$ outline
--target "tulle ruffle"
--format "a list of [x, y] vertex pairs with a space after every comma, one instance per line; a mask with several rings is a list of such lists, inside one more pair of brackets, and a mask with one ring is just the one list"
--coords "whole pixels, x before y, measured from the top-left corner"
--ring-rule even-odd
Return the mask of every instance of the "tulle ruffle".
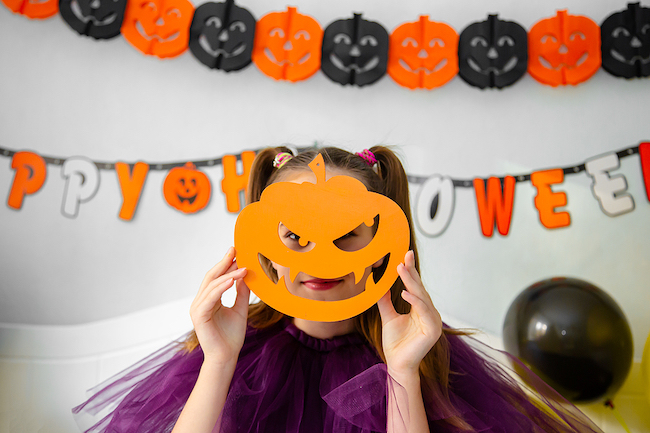
[[[313, 432], [369, 433], [386, 431], [386, 398], [405, 397], [405, 392], [387, 373], [386, 367], [371, 346], [358, 333], [321, 341], [304, 333], [287, 321], [262, 330], [249, 328], [230, 387], [226, 403], [215, 429], [221, 432], [285, 432], [290, 433]], [[426, 383], [424, 396], [431, 432], [461, 431], [449, 423], [449, 419], [462, 419], [476, 432], [601, 432], [589, 419], [513, 357], [481, 344], [469, 337], [448, 336], [450, 347], [450, 388], [446, 394], [436, 383]], [[89, 391], [92, 395], [85, 403], [73, 409], [74, 417], [85, 432], [100, 433], [170, 432], [195, 384], [203, 359], [200, 347], [189, 353], [181, 351], [178, 343], [172, 343], [126, 370]], [[408, 423], [408, 407], [400, 407], [398, 413], [391, 417], [393, 430], [405, 431]], [[511, 365], [526, 379], [527, 385], [513, 378], [514, 372]]]

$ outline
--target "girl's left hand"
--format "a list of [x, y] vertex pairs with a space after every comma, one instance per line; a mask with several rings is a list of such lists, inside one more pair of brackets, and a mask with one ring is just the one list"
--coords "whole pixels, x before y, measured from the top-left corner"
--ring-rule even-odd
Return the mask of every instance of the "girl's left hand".
[[382, 337], [383, 349], [388, 368], [392, 375], [404, 376], [417, 374], [420, 362], [436, 343], [442, 334], [442, 320], [423, 284], [415, 267], [414, 252], [408, 251], [405, 257], [404, 263], [397, 266], [398, 273], [406, 288], [401, 294], [404, 300], [412, 306], [409, 314], [398, 314], [392, 304], [390, 290], [377, 302], [382, 321]]

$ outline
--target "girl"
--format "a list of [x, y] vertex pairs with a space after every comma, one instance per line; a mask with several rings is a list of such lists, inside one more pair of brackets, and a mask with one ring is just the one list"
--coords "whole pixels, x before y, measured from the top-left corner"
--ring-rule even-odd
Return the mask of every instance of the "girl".
[[[243, 281], [247, 269], [237, 267], [236, 252], [231, 247], [222, 260], [206, 274], [190, 310], [194, 328], [180, 347], [170, 345], [103, 384], [92, 398], [72, 411], [76, 414], [96, 413], [117, 401], [118, 407], [87, 431], [96, 432], [352, 432], [399, 431], [588, 432], [599, 431], [588, 419], [520, 364], [518, 370], [542, 396], [526, 393], [495, 360], [467, 345], [465, 333], [445, 327], [420, 279], [418, 258], [410, 212], [407, 177], [399, 160], [389, 148], [377, 146], [356, 155], [334, 147], [312, 150], [293, 156], [288, 148], [269, 148], [259, 153], [252, 165], [246, 201], [258, 201], [264, 188], [275, 182], [317, 182], [308, 165], [319, 152], [324, 156], [327, 178], [341, 174], [356, 177], [371, 191], [384, 194], [400, 205], [410, 222], [410, 250], [397, 270], [400, 277], [374, 307], [355, 317], [344, 321], [327, 323], [287, 317], [261, 302], [248, 306], [249, 290]], [[287, 267], [265, 260], [267, 275], [276, 281], [284, 275], [288, 291], [297, 296], [326, 301], [346, 299], [362, 292], [367, 278], [382, 271], [383, 259], [367, 268], [358, 284], [352, 274], [331, 281], [300, 273], [291, 281]], [[367, 245], [377, 229], [363, 224], [334, 242], [342, 250], [355, 251]], [[280, 223], [279, 234], [284, 244], [295, 251], [309, 250], [311, 245], [300, 242], [299, 236]], [[238, 295], [232, 309], [220, 304], [221, 295], [235, 283]]]

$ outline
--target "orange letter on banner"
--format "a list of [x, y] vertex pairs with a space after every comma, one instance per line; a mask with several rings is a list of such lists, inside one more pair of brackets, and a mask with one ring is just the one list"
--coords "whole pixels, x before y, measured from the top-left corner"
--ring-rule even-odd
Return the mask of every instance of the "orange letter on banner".
[[122, 162], [116, 162], [115, 168], [123, 197], [123, 201], [119, 216], [122, 220], [132, 220], [139, 201], [143, 187], [145, 181], [149, 170], [149, 165], [140, 161], [134, 165], [132, 173], [130, 172], [129, 165]]
[[545, 227], [550, 229], [568, 226], [570, 223], [570, 214], [567, 212], [555, 212], [554, 208], [567, 205], [567, 197], [565, 192], [553, 192], [550, 186], [552, 184], [563, 183], [564, 173], [562, 169], [554, 169], [544, 171], [536, 172], [531, 174], [531, 182], [537, 189], [538, 193], [535, 198], [534, 203], [539, 213], [540, 221]]
[[236, 159], [235, 155], [227, 155], [222, 158], [222, 162], [224, 175], [222, 182], [221, 181], [222, 190], [226, 197], [227, 210], [232, 213], [236, 213], [240, 211], [241, 207], [240, 198], [240, 191], [246, 191], [251, 166], [255, 157], [255, 152], [251, 151], [246, 151], [241, 154], [243, 169], [243, 174], [237, 174]]
[[37, 192], [43, 185], [45, 181], [47, 173], [46, 163], [41, 156], [31, 152], [18, 152], [14, 154], [12, 161], [12, 169], [16, 170], [13, 182], [8, 199], [8, 206], [15, 209], [20, 209], [25, 195]]
[[504, 180], [503, 194], [499, 178], [492, 177], [487, 180], [487, 195], [485, 189], [485, 183], [483, 179], [478, 178], [474, 179], [474, 185], [481, 228], [483, 235], [487, 237], [492, 237], [496, 218], [496, 225], [500, 234], [504, 236], [508, 234], [512, 213], [514, 199], [515, 183], [514, 177], [510, 176], [506, 176]]
[[639, 145], [639, 152], [641, 163], [643, 177], [648, 201], [650, 201], [650, 142], [644, 142]]

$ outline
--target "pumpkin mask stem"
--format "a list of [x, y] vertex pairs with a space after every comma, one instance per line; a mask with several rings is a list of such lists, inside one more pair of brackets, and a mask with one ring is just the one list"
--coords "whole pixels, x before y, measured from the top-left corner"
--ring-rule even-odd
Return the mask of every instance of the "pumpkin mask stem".
[[314, 159], [313, 161], [308, 164], [308, 165], [315, 175], [317, 180], [317, 184], [325, 183], [326, 179], [325, 165], [324, 160], [320, 152]]

